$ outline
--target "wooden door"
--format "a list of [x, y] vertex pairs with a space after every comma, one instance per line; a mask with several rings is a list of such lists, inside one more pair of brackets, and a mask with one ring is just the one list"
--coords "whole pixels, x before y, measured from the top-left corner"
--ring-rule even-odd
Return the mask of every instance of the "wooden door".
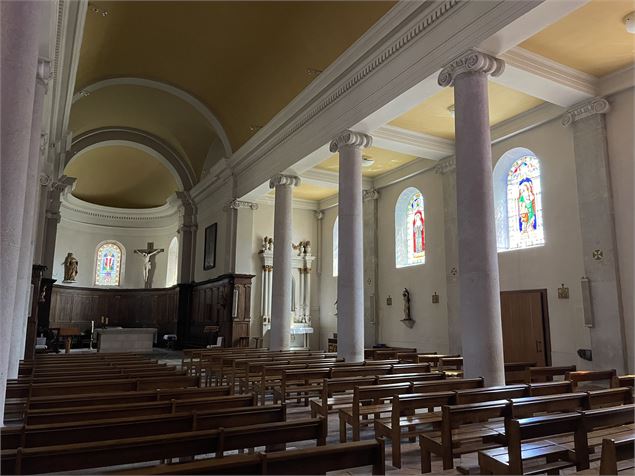
[[510, 291], [501, 292], [501, 306], [504, 352], [504, 362], [536, 362], [537, 366], [551, 365], [547, 299], [547, 289], [543, 290], [532, 290]]

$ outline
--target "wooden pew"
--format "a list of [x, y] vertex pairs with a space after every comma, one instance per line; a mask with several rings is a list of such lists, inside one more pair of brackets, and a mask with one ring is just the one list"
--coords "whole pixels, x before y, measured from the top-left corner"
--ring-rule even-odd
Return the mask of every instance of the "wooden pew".
[[214, 410], [182, 412], [165, 415], [155, 415], [105, 419], [43, 425], [28, 425], [20, 427], [13, 427], [3, 430], [1, 437], [2, 449], [9, 449], [80, 443], [125, 438], [194, 431], [279, 422], [286, 420], [286, 410], [284, 405], [269, 405], [256, 407], [232, 407], [218, 408]]
[[281, 402], [285, 402], [292, 394], [303, 395], [304, 397], [305, 406], [308, 406], [308, 397], [319, 395], [321, 391], [321, 384], [324, 378], [328, 378], [331, 373], [331, 368], [313, 368], [315, 369], [282, 370], [280, 386], [273, 388], [273, 399], [274, 403]]
[[568, 373], [576, 371], [576, 365], [570, 365], [572, 366], [540, 367], [530, 367], [525, 370], [525, 383], [553, 381], [553, 377], [560, 376], [564, 379]]
[[324, 445], [326, 440], [325, 426], [322, 419], [305, 419], [285, 422], [179, 433], [64, 445], [47, 446], [32, 448], [19, 448], [15, 450], [2, 450], [1, 468], [2, 474], [32, 474], [54, 472], [62, 472], [127, 464], [148, 462], [171, 458], [185, 458], [203, 454], [215, 453], [219, 457], [226, 451], [269, 445], [278, 445], [296, 441], [315, 440], [318, 445]]
[[617, 374], [615, 368], [610, 370], [596, 371], [575, 371], [569, 372], [565, 375], [565, 379], [572, 381], [573, 386], [575, 392], [581, 382], [589, 382], [608, 381], [607, 387], [612, 387]]
[[39, 396], [72, 395], [91, 393], [103, 393], [127, 391], [135, 391], [164, 388], [200, 387], [200, 379], [194, 376], [178, 375], [178, 376], [129, 379], [105, 380], [96, 380], [67, 383], [23, 384], [7, 385], [6, 398], [21, 398]]
[[467, 389], [472, 389], [483, 388], [484, 384], [484, 381], [482, 377], [477, 378], [461, 379], [452, 379], [433, 381], [417, 381], [413, 382], [412, 393], [422, 393], [437, 392]]
[[444, 372], [448, 377], [452, 377], [457, 378], [463, 376], [463, 357], [457, 356], [459, 357], [444, 357], [438, 360], [438, 370]]
[[626, 375], [622, 376], [615, 376], [613, 380], [612, 387], [630, 387], [632, 390], [635, 386], [635, 375]]
[[536, 367], [536, 362], [531, 362], [527, 361], [525, 362], [505, 362], [504, 367], [506, 384], [525, 383], [526, 370], [530, 367]]
[[385, 453], [383, 439], [373, 441], [353, 442], [308, 448], [299, 450], [262, 453], [254, 455], [236, 455], [222, 458], [197, 460], [193, 462], [174, 464], [168, 464], [114, 472], [107, 474], [134, 475], [217, 475], [240, 474], [316, 475], [363, 466], [372, 466], [372, 475], [385, 475]]
[[147, 369], [127, 371], [120, 371], [116, 370], [108, 371], [92, 371], [86, 372], [78, 371], [74, 373], [71, 372], [65, 375], [51, 375], [27, 377], [23, 377], [19, 379], [12, 379], [8, 380], [7, 385], [13, 385], [39, 383], [37, 384], [50, 383], [71, 383], [83, 380], [93, 380], [106, 379], [111, 380], [134, 379], [157, 377], [166, 377], [184, 375], [182, 372], [176, 370], [176, 367], [166, 368]]
[[495, 400], [505, 400], [513, 398], [518, 398], [528, 396], [529, 388], [527, 385], [512, 385], [508, 386], [497, 386], [474, 389], [456, 390], [456, 404], [464, 404], [485, 402]]
[[558, 381], [556, 382], [552, 382], [534, 383], [528, 384], [529, 388], [529, 396], [540, 396], [558, 394], [565, 393], [569, 393], [573, 392], [573, 384], [569, 381]]
[[631, 389], [627, 387], [623, 387], [619, 388], [616, 388], [588, 391], [589, 405], [589, 409], [596, 409], [604, 407], [608, 407], [621, 405], [625, 405], [633, 403], [633, 395]]
[[380, 418], [374, 420], [375, 438], [388, 437], [392, 442], [392, 465], [401, 469], [401, 438], [405, 436], [412, 437], [424, 426], [432, 426], [436, 428], [441, 420], [441, 416], [438, 412], [416, 413], [417, 410], [433, 408], [453, 404], [456, 394], [451, 392], [439, 392], [397, 395], [392, 398], [392, 408], [390, 418]]
[[[633, 471], [634, 467], [632, 461], [635, 450], [635, 436], [631, 436], [620, 438], [607, 438], [603, 439], [599, 472], [600, 475], [615, 475], [625, 471]], [[626, 460], [630, 460], [628, 465], [620, 465], [618, 468], [618, 462]]]
[[61, 423], [114, 418], [132, 417], [144, 415], [152, 415], [169, 414], [186, 411], [202, 411], [220, 408], [227, 408], [247, 406], [255, 406], [257, 402], [255, 394], [246, 394], [217, 397], [211, 397], [195, 399], [162, 401], [135, 403], [59, 408], [52, 410], [37, 410], [29, 411], [26, 416], [26, 421], [28, 425]]

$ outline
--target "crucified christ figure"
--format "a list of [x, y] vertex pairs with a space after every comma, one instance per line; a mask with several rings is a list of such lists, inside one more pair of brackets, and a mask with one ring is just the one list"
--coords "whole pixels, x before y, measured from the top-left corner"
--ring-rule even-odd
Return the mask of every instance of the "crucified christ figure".
[[143, 271], [145, 287], [150, 289], [151, 285], [150, 280], [150, 271], [152, 266], [151, 259], [153, 256], [159, 253], [164, 252], [164, 249], [154, 249], [153, 242], [147, 242], [147, 249], [138, 249], [134, 250], [135, 253], [141, 255], [144, 260]]

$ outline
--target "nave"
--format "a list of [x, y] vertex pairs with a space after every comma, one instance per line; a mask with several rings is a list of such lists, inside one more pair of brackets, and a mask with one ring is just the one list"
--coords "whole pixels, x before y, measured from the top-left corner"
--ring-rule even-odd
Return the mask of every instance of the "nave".
[[341, 361], [334, 353], [315, 351], [276, 351], [254, 348], [168, 350], [151, 356], [131, 353], [100, 353], [38, 354], [34, 360], [21, 362], [19, 379], [8, 382], [5, 409], [6, 426], [2, 432], [2, 474], [76, 473], [81, 474], [326, 474], [421, 474], [603, 474], [632, 473], [635, 436], [633, 394], [634, 376], [618, 376], [615, 371], [576, 371], [575, 367], [537, 367], [531, 362], [506, 362], [506, 386], [486, 387], [482, 378], [463, 378], [461, 356], [426, 353], [404, 348], [365, 349], [365, 360], [355, 365]]

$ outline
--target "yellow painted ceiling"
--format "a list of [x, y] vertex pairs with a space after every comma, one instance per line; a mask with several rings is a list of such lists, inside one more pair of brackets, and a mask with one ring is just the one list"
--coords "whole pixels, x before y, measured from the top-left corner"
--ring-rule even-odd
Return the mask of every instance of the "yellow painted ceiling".
[[332, 187], [324, 187], [306, 183], [303, 183], [294, 189], [293, 194], [294, 198], [300, 199], [311, 200], [321, 200], [336, 194], [338, 190], [336, 186]]
[[[375, 177], [408, 163], [417, 159], [417, 157], [388, 150], [376, 147], [372, 147], [364, 150], [364, 154], [376, 162], [371, 166], [361, 168], [363, 175], [367, 177]], [[334, 154], [325, 161], [315, 167], [319, 169], [335, 172], [339, 171], [338, 155]]]
[[[445, 88], [437, 94], [429, 98], [406, 113], [390, 122], [392, 125], [416, 132], [420, 132], [443, 138], [454, 139], [454, 120], [447, 108], [454, 104], [453, 88]], [[490, 81], [488, 85], [490, 117], [490, 124], [494, 125], [544, 103], [541, 100]]]
[[635, 9], [635, 2], [631, 0], [592, 0], [592, 1], [525, 41], [520, 46], [528, 50], [568, 66], [598, 77], [614, 72], [635, 62], [635, 36], [625, 30], [623, 19], [626, 15]]
[[64, 174], [77, 178], [76, 186], [73, 195], [83, 200], [100, 205], [123, 208], [148, 208], [163, 205], [168, 197], [177, 190], [177, 184], [168, 169], [153, 157], [137, 149], [124, 146], [105, 146], [98, 148], [92, 149], [80, 155], [69, 163], [65, 169]]
[[143, 130], [161, 138], [174, 150], [189, 162], [198, 178], [199, 177], [210, 145], [216, 136], [212, 128], [199, 112], [186, 102], [171, 94], [152, 88], [130, 85], [115, 85], [99, 89], [74, 103], [71, 110], [70, 127], [75, 138], [82, 133], [93, 129], [110, 126], [115, 127], [129, 127]]
[[[167, 82], [185, 90], [202, 100], [218, 118], [225, 129], [235, 151], [252, 135], [249, 126], [263, 126], [311, 82], [315, 75], [307, 74], [307, 69], [324, 70], [370, 27], [393, 6], [394, 2], [375, 1], [205, 2], [168, 1], [150, 2], [91, 1], [86, 21], [76, 84], [77, 91], [101, 79], [122, 76], [132, 76]], [[94, 8], [109, 11], [106, 16], [93, 12]]]

